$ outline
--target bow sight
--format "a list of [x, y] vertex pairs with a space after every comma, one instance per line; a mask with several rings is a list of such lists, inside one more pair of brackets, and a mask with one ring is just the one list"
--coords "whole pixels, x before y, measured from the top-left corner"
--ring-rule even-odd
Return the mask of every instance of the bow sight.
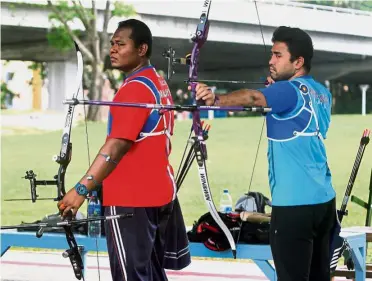
[[[181, 65], [186, 65], [190, 66], [191, 62], [191, 54], [187, 54], [184, 58], [180, 57], [177, 58], [175, 55], [176, 54], [175, 50], [171, 47], [168, 47], [170, 48], [164, 50], [163, 54], [163, 57], [167, 59], [167, 76], [166, 78], [169, 82], [174, 74], [175, 74], [174, 65], [178, 64]], [[267, 85], [268, 83], [264, 77], [261, 81], [256, 81], [234, 80], [224, 80], [202, 79], [187, 79], [183, 81], [186, 83], [196, 82], [207, 83], [219, 83], [242, 84], [256, 84], [263, 85], [263, 84]]]
[[185, 58], [176, 58], [175, 55], [175, 51], [172, 47], [168, 47], [170, 48], [164, 50], [163, 55], [167, 60], [168, 61], [167, 66], [167, 80], [170, 80], [171, 78], [175, 73], [174, 69], [173, 69], [175, 64], [188, 65], [190, 65], [191, 61], [191, 54], [186, 55]]
[[[37, 187], [38, 185], [42, 185], [46, 186], [49, 185], [53, 185], [57, 186], [57, 180], [58, 176], [56, 175], [54, 176], [54, 180], [36, 180], [36, 176], [38, 176], [32, 171], [34, 170], [28, 170], [30, 171], [26, 171], [26, 175], [23, 178], [30, 181], [31, 200], [33, 203], [37, 200], [39, 196], [37, 193]], [[58, 200], [58, 196], [57, 198], [41, 198], [38, 200], [43, 199], [52, 199], [56, 201]]]

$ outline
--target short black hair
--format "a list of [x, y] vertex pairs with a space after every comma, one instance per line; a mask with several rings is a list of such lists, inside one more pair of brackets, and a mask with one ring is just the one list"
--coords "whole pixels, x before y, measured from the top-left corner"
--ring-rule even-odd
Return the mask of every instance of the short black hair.
[[313, 55], [313, 45], [311, 37], [304, 31], [298, 28], [293, 28], [285, 26], [279, 26], [274, 32], [272, 38], [272, 43], [277, 42], [283, 42], [287, 44], [288, 50], [291, 55], [291, 62], [300, 57], [304, 57], [304, 67], [308, 73], [311, 69], [311, 62]]
[[134, 42], [136, 48], [137, 48], [142, 44], [146, 44], [148, 45], [148, 49], [146, 53], [146, 57], [150, 58], [151, 57], [152, 49], [152, 34], [149, 28], [144, 22], [134, 19], [130, 19], [123, 21], [119, 22], [118, 27], [117, 29], [126, 28], [130, 28], [132, 32], [130, 37]]

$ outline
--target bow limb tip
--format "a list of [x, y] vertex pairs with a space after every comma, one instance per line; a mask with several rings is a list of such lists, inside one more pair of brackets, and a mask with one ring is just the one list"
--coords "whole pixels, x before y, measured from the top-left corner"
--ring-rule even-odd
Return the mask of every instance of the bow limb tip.
[[80, 52], [80, 49], [77, 43], [78, 42], [73, 41], [75, 46], [76, 52]]
[[233, 257], [235, 260], [237, 255], [237, 251], [235, 248], [234, 250], [232, 250]]

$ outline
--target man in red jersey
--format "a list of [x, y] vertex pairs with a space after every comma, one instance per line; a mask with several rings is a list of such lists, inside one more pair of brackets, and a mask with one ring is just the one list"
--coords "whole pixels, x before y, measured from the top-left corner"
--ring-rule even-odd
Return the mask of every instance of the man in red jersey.
[[[170, 138], [173, 133], [174, 119], [173, 111], [162, 112], [150, 109], [110, 106], [107, 137], [105, 142], [85, 176], [75, 185], [57, 205], [65, 217], [70, 210], [75, 214], [84, 201], [88, 192], [95, 189], [98, 184], [103, 182], [103, 204], [105, 208], [105, 216], [133, 212], [133, 218], [106, 221], [106, 234], [112, 277], [114, 281], [124, 280], [135, 281], [162, 281], [167, 279], [164, 269], [164, 259], [175, 252], [168, 252], [168, 248], [165, 249], [165, 230], [170, 231], [168, 223], [176, 196], [176, 187], [172, 168], [168, 160], [171, 150]], [[152, 38], [151, 31], [143, 22], [132, 19], [120, 22], [111, 40], [110, 58], [112, 66], [124, 72], [126, 79], [114, 97], [114, 102], [165, 104], [174, 104], [166, 82], [156, 71], [149, 61], [152, 49]], [[183, 223], [182, 213], [178, 213], [181, 223]]]

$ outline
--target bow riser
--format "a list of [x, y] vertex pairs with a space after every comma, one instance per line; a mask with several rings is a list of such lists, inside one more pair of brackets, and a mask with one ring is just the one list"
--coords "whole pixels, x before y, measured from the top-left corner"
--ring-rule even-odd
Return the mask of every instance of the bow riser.
[[[189, 81], [198, 80], [198, 66], [200, 53], [200, 49], [206, 41], [208, 36], [209, 26], [209, 22], [208, 18], [211, 4], [211, 0], [205, 0], [203, 4], [200, 19], [195, 33], [192, 39], [194, 43], [193, 49], [191, 55], [191, 62], [189, 68]], [[206, 160], [207, 156], [206, 147], [204, 141], [199, 110], [192, 113], [193, 123], [193, 129], [200, 142], [200, 149]], [[191, 90], [194, 100], [194, 104], [198, 104], [195, 99], [196, 89], [197, 82], [190, 82]]]

